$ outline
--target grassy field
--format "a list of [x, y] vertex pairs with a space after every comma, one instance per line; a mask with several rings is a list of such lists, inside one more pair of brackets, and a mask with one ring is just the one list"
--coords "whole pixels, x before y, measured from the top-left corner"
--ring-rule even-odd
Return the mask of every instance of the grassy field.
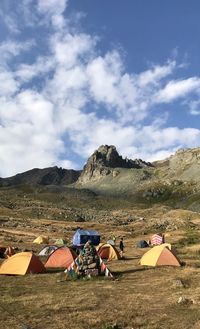
[[[114, 276], [114, 280], [102, 277], [89, 280], [82, 279], [75, 281], [66, 280], [65, 275], [60, 271], [36, 275], [16, 276], [0, 276], [0, 329], [20, 329], [24, 328], [39, 329], [60, 329], [64, 328], [77, 329], [93, 328], [98, 329], [129, 329], [150, 328], [159, 329], [200, 328], [200, 287], [199, 283], [200, 265], [200, 232], [198, 228], [194, 231], [177, 230], [168, 234], [167, 240], [177, 247], [178, 257], [187, 264], [180, 268], [163, 267], [157, 268], [144, 268], [138, 265], [139, 259], [146, 250], [136, 248], [136, 242], [144, 237], [137, 230], [137, 224], [116, 227], [112, 224], [99, 224], [91, 222], [82, 224], [83, 227], [95, 228], [101, 232], [104, 240], [110, 237], [111, 233], [119, 237], [124, 235], [125, 243], [125, 260], [108, 262], [108, 266]], [[19, 250], [26, 248], [37, 252], [41, 247], [32, 244], [33, 238], [40, 233], [46, 234], [45, 228], [49, 227], [58, 229], [51, 236], [52, 240], [61, 235], [57, 232], [67, 223], [47, 220], [40, 221], [40, 227], [36, 227], [36, 220], [30, 220], [28, 229], [10, 228], [6, 230], [5, 225], [0, 234], [0, 243], [18, 246]], [[69, 241], [77, 224], [72, 222], [68, 224], [68, 235]], [[184, 297], [189, 300], [186, 304], [178, 304], [179, 297]], [[173, 283], [181, 279], [183, 287], [176, 287]], [[196, 215], [196, 226], [199, 222]]]

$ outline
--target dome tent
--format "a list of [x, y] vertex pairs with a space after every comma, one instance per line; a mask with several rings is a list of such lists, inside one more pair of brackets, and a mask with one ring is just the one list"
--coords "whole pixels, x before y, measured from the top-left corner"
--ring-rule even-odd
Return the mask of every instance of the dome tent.
[[102, 259], [113, 260], [117, 260], [121, 258], [119, 252], [116, 248], [116, 247], [107, 243], [102, 243], [96, 248], [98, 253], [98, 254]]
[[47, 245], [49, 246], [45, 246], [44, 249], [43, 247], [39, 253], [39, 256], [48, 256], [57, 249], [58, 249], [58, 247], [54, 245]]
[[145, 248], [149, 247], [149, 245], [146, 240], [141, 240], [137, 243], [137, 247], [140, 248]]
[[153, 266], [181, 266], [180, 262], [177, 258], [168, 247], [165, 246], [167, 245], [159, 245], [161, 246], [156, 246], [151, 249], [145, 253], [142, 257], [140, 261], [140, 265]]
[[59, 248], [58, 248], [50, 254], [45, 264], [45, 268], [67, 268], [74, 260], [77, 256], [75, 252], [71, 249], [67, 247], [61, 247]]
[[44, 266], [37, 256], [30, 252], [22, 252], [14, 255], [5, 260], [2, 264], [0, 268], [0, 274], [15, 275], [24, 275], [28, 273], [34, 274], [35, 273], [41, 273], [45, 272], [45, 268]]
[[91, 241], [94, 246], [98, 246], [100, 242], [100, 235], [97, 231], [91, 230], [86, 230], [78, 229], [75, 233], [72, 240], [74, 246], [80, 247], [84, 245], [88, 240], [92, 240]]
[[33, 242], [33, 243], [40, 244], [48, 244], [49, 243], [49, 239], [46, 237], [42, 236], [38, 236]]
[[59, 238], [55, 240], [55, 245], [66, 245], [67, 243], [67, 241], [65, 239]]

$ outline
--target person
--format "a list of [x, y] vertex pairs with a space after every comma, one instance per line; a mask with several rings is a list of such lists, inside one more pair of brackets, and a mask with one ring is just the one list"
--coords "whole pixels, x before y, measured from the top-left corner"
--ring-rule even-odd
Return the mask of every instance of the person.
[[123, 237], [120, 239], [119, 249], [120, 247], [120, 255], [122, 259], [123, 256], [124, 248]]
[[112, 239], [114, 243], [115, 246], [116, 243], [116, 237], [117, 236], [113, 235]]

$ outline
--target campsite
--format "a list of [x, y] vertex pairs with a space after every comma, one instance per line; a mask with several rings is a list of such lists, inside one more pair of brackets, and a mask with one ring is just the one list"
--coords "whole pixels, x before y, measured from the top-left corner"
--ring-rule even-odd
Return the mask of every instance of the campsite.
[[[35, 220], [29, 220], [29, 228], [19, 228], [21, 220], [18, 220], [18, 228], [10, 227], [7, 221], [8, 228], [2, 227], [0, 239], [2, 244], [8, 244], [18, 248], [18, 252], [24, 250], [33, 250], [37, 256], [45, 245], [32, 243], [38, 235], [48, 236], [51, 244], [61, 237], [69, 242], [79, 225], [85, 229], [101, 231], [101, 241], [107, 241], [110, 237], [110, 231], [117, 237], [116, 246], [118, 250], [119, 237], [123, 236], [125, 247], [124, 259], [105, 261], [114, 278], [97, 277], [74, 280], [67, 279], [62, 268], [52, 268], [43, 273], [22, 275], [16, 276], [0, 275], [1, 289], [1, 299], [0, 304], [1, 310], [0, 327], [6, 329], [12, 327], [21, 329], [24, 325], [38, 329], [47, 328], [54, 329], [70, 328], [74, 329], [91, 328], [99, 329], [128, 328], [199, 328], [200, 320], [200, 313], [199, 309], [200, 295], [199, 277], [200, 273], [200, 248], [198, 232], [182, 230], [171, 231], [166, 234], [166, 241], [176, 248], [176, 252], [179, 258], [184, 263], [181, 267], [165, 266], [141, 266], [139, 262], [143, 255], [154, 248], [138, 248], [137, 244], [139, 240], [146, 239], [152, 235], [151, 231], [145, 235], [141, 231], [141, 224], [139, 220], [127, 226], [123, 225], [116, 227], [111, 223], [80, 223], [60, 221], [49, 221], [41, 219], [39, 225], [35, 229]], [[68, 232], [62, 235], [56, 232], [48, 233], [50, 227], [55, 227], [55, 223], [58, 230]], [[45, 260], [50, 256], [42, 255], [40, 259]], [[53, 254], [64, 246], [60, 246], [51, 253]], [[194, 219], [195, 224], [200, 224], [200, 220]], [[189, 241], [189, 245], [185, 246], [185, 241]], [[181, 297], [183, 302], [177, 303]]]
[[200, 329], [200, 79], [199, 42], [200, 20], [200, 0], [125, 0], [0, 0], [0, 329]]

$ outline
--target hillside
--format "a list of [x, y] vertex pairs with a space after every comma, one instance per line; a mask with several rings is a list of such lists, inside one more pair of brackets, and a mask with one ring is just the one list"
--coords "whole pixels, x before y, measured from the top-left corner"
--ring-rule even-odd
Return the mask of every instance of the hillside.
[[[133, 202], [137, 205], [149, 206], [152, 204], [162, 204], [167, 205], [173, 208], [184, 208], [200, 212], [199, 202], [200, 198], [199, 186], [200, 184], [200, 148], [181, 150], [177, 151], [175, 154], [164, 160], [151, 163], [138, 159], [133, 160], [127, 158], [123, 159], [114, 146], [102, 145], [90, 156], [82, 171], [70, 170], [54, 167], [42, 169], [33, 169], [23, 173], [7, 178], [0, 178], [0, 187], [21, 188], [30, 186], [35, 199], [45, 198], [52, 201], [55, 205], [61, 199], [65, 200], [69, 206], [86, 207], [94, 207], [98, 208], [109, 207], [118, 208], [118, 204], [122, 204], [124, 199], [129, 207]], [[82, 200], [84, 195], [87, 201], [86, 205]], [[47, 188], [42, 190], [42, 186]]]
[[56, 166], [55, 167], [51, 167], [42, 169], [35, 168], [30, 170], [23, 173], [18, 174], [14, 176], [6, 178], [0, 178], [0, 187], [12, 186], [23, 185], [21, 184], [36, 185], [67, 185], [72, 183], [76, 181], [82, 172], [80, 171], [63, 169]]

